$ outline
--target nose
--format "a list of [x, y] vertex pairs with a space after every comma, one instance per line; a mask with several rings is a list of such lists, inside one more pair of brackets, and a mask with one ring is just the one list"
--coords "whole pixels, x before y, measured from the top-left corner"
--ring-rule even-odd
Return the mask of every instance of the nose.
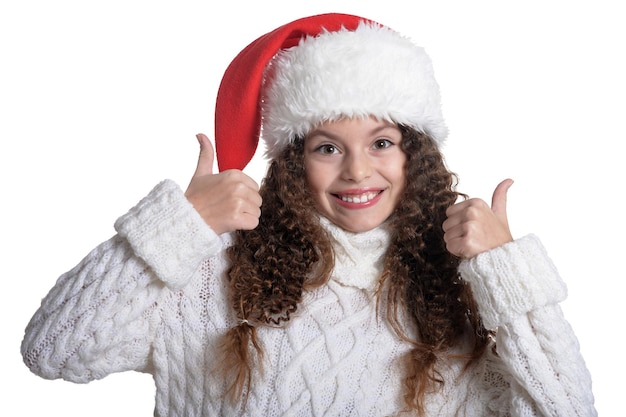
[[344, 179], [352, 182], [359, 183], [368, 178], [371, 177], [373, 169], [372, 162], [367, 154], [363, 152], [358, 152], [356, 153], [349, 153], [344, 160], [343, 175]]

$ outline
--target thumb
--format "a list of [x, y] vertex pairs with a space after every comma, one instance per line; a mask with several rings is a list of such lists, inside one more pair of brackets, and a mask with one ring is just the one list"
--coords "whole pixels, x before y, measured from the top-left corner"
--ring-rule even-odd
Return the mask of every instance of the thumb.
[[214, 153], [214, 149], [212, 144], [206, 135], [202, 133], [195, 135], [200, 145], [200, 152], [197, 167], [194, 176], [198, 176], [209, 175], [213, 173]]
[[507, 193], [509, 189], [513, 183], [513, 179], [507, 179], [498, 184], [498, 185], [494, 191], [492, 199], [492, 203], [491, 208], [494, 214], [501, 220], [508, 224], [507, 211]]

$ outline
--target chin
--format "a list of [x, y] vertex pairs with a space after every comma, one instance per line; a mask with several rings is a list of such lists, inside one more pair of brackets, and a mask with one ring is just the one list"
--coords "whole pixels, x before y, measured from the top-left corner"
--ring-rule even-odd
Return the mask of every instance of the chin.
[[384, 222], [383, 221], [379, 222], [366, 222], [358, 223], [334, 222], [336, 225], [349, 232], [356, 233], [360, 233], [367, 232], [376, 228], [380, 226]]

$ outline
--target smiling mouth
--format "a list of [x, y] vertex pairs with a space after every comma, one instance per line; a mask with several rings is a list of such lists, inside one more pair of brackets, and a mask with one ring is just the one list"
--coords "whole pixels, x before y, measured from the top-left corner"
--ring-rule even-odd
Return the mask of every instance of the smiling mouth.
[[333, 195], [344, 202], [348, 203], [361, 204], [370, 202], [383, 192], [381, 191], [370, 191], [360, 194], [335, 194]]

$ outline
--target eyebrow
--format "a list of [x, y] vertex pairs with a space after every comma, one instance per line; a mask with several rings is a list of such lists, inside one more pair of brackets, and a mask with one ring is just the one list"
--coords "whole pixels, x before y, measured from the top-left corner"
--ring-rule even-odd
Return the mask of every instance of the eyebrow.
[[[327, 131], [322, 127], [318, 127], [307, 134], [306, 137], [311, 137], [320, 135], [325, 136], [331, 139], [337, 139], [337, 136]], [[385, 130], [390, 129], [398, 129], [397, 125], [393, 124], [384, 124], [386, 125], [381, 125], [374, 128], [366, 133], [369, 135], [375, 135]]]

